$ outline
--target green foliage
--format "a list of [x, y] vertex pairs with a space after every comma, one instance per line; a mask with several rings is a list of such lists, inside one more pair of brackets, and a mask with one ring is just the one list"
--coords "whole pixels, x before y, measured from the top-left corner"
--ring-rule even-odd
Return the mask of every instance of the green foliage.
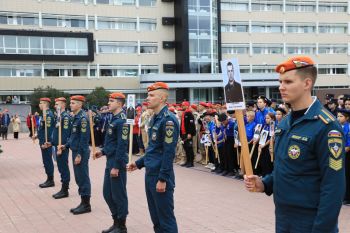
[[108, 91], [103, 87], [96, 87], [91, 93], [86, 96], [86, 108], [90, 108], [93, 106], [95, 106], [99, 108], [105, 105], [107, 105], [110, 92]]
[[40, 98], [45, 97], [47, 97], [51, 99], [51, 101], [50, 108], [53, 109], [55, 102], [54, 104], [54, 99], [60, 97], [65, 97], [69, 102], [69, 99], [70, 95], [61, 91], [51, 87], [51, 86], [44, 87], [40, 86], [41, 87], [36, 88], [32, 94], [31, 94], [30, 98], [32, 110], [32, 113], [37, 112], [39, 112], [39, 106]]

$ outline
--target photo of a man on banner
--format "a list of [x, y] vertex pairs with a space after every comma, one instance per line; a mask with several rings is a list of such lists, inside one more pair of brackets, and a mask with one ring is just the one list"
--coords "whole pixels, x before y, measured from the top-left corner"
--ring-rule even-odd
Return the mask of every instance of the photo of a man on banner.
[[240, 71], [238, 61], [236, 58], [233, 58], [229, 60], [225, 60], [221, 61], [221, 64], [223, 80], [225, 96], [226, 106], [227, 106], [227, 110], [230, 110], [245, 109], [244, 98], [241, 79], [240, 75]]

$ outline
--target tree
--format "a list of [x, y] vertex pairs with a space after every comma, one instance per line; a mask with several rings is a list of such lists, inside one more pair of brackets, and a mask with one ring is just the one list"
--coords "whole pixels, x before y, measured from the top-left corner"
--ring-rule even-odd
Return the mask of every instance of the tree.
[[47, 97], [51, 99], [50, 109], [51, 108], [53, 108], [55, 103], [54, 104], [54, 99], [60, 97], [65, 97], [69, 102], [69, 100], [70, 95], [69, 94], [51, 87], [51, 86], [44, 87], [40, 86], [41, 87], [36, 88], [32, 94], [31, 94], [30, 98], [32, 110], [32, 113], [37, 112], [39, 112], [39, 106], [40, 98], [45, 97]]
[[107, 104], [110, 92], [104, 89], [106, 88], [102, 87], [96, 87], [91, 93], [86, 96], [86, 107], [88, 108], [92, 108], [92, 106], [95, 106], [99, 108]]

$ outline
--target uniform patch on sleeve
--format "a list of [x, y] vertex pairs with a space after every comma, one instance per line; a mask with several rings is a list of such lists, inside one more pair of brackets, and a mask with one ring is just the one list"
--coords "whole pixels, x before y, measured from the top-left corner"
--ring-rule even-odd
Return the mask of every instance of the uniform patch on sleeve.
[[336, 160], [330, 157], [329, 160], [329, 167], [334, 170], [337, 171], [339, 171], [342, 167], [342, 159]]
[[69, 125], [69, 118], [64, 118], [64, 124], [63, 128], [66, 129], [68, 129]]
[[328, 133], [328, 137], [333, 137], [342, 138], [342, 134], [338, 131], [336, 130], [332, 130]]
[[343, 151], [343, 141], [341, 132], [340, 132], [336, 130], [331, 130], [328, 134], [328, 148], [331, 155], [329, 158], [329, 167], [334, 170], [338, 172], [341, 168], [342, 170], [342, 158], [340, 158], [341, 155]]
[[51, 118], [49, 115], [47, 118], [47, 122], [46, 123], [47, 127], [51, 127]]
[[328, 138], [328, 146], [329, 150], [336, 160], [340, 155], [341, 155], [343, 147], [343, 142], [341, 138]]
[[174, 129], [174, 122], [172, 121], [167, 121], [166, 124], [166, 130], [165, 128], [166, 133], [165, 142], [169, 144], [173, 142], [174, 141], [173, 137]]
[[127, 124], [123, 124], [122, 133], [122, 138], [123, 140], [127, 140], [128, 136], [128, 134], [129, 128]]
[[87, 120], [84, 118], [82, 118], [81, 123], [81, 132], [85, 133], [87, 129]]

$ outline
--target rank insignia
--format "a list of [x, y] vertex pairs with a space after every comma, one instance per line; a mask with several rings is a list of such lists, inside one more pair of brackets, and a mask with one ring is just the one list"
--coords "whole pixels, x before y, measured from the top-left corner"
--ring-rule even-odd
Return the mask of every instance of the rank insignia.
[[343, 143], [341, 138], [329, 138], [328, 141], [328, 146], [329, 150], [336, 160], [341, 154], [342, 152]]
[[122, 138], [123, 140], [127, 140], [128, 134], [128, 125], [126, 124], [124, 124], [122, 130]]
[[341, 169], [342, 167], [342, 159], [336, 160], [330, 157], [329, 160], [329, 167], [334, 170], [337, 171]]
[[295, 160], [293, 159], [298, 159], [300, 155], [300, 147], [296, 145], [293, 145], [289, 147], [288, 151], [288, 155], [291, 159]]
[[87, 121], [84, 117], [81, 122], [81, 132], [85, 133], [87, 128]]
[[113, 133], [112, 128], [109, 128], [108, 130], [108, 134], [111, 135], [112, 135], [112, 131]]
[[171, 121], [168, 121], [167, 120], [166, 125], [165, 134], [166, 132], [165, 142], [169, 144], [173, 142], [174, 125], [175, 124]]

